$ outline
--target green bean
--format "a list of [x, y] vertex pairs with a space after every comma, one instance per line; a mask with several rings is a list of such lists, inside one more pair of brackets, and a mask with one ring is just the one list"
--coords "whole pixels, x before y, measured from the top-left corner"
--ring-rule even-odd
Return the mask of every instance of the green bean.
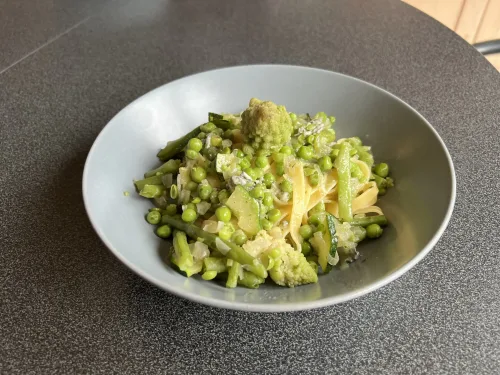
[[341, 220], [350, 222], [352, 219], [352, 206], [351, 187], [350, 164], [350, 151], [351, 147], [348, 142], [342, 142], [339, 155], [336, 161], [337, 162], [338, 180], [338, 196], [339, 214]]
[[358, 145], [353, 147], [356, 150], [360, 160], [366, 163], [370, 169], [372, 167], [374, 162], [373, 155], [367, 150], [366, 150], [364, 146]]
[[145, 173], [144, 177], [146, 178], [154, 176], [158, 173], [163, 174], [173, 173], [177, 173], [179, 169], [180, 163], [181, 165], [181, 160], [171, 159], [159, 167], [155, 169], [149, 171]]
[[361, 181], [365, 180], [365, 176], [362, 171], [360, 167], [355, 163], [351, 163], [350, 166], [350, 172], [352, 176], [352, 177], [356, 178]]
[[157, 211], [152, 211], [147, 214], [146, 219], [149, 224], [155, 225], [160, 223], [161, 219], [161, 213]]
[[190, 191], [193, 192], [197, 190], [198, 186], [198, 184], [197, 183], [193, 181], [189, 181], [186, 185], [185, 188]]
[[[248, 265], [248, 270], [260, 277], [265, 278], [267, 277], [267, 272], [262, 263], [239, 246], [228, 241], [221, 240], [229, 249], [226, 254], [227, 257], [242, 264]], [[202, 230], [202, 229], [193, 224], [189, 224], [172, 217], [166, 216], [162, 216], [162, 222], [187, 233], [191, 238], [196, 239], [201, 238], [205, 240], [204, 243], [212, 249], [217, 250], [216, 240], [217, 236]]]
[[166, 208], [166, 210], [165, 210], [167, 215], [172, 216], [176, 214], [177, 212], [177, 205], [173, 204], [169, 204]]
[[193, 257], [190, 251], [186, 235], [184, 232], [176, 230], [173, 235], [173, 243], [175, 254], [175, 263], [181, 271], [186, 271], [188, 268], [193, 266]]
[[366, 227], [372, 224], [377, 224], [381, 226], [384, 226], [388, 224], [388, 223], [387, 219], [385, 215], [377, 215], [375, 216], [368, 216], [360, 218], [354, 218], [351, 223], [355, 225], [360, 225], [358, 226]]
[[233, 261], [232, 265], [229, 268], [228, 276], [226, 284], [227, 289], [228, 288], [235, 288], [237, 285], [238, 280], [241, 266], [239, 262]]
[[207, 271], [203, 273], [201, 277], [203, 278], [201, 279], [208, 281], [213, 279], [217, 276], [217, 272], [215, 271]]
[[162, 195], [166, 188], [162, 185], [146, 185], [140, 190], [139, 194], [144, 197], [147, 198], [158, 198]]
[[210, 271], [214, 271], [218, 273], [222, 273], [227, 271], [227, 260], [224, 258], [220, 258], [212, 257], [210, 256], [203, 259], [204, 267], [204, 271], [206, 272]]
[[378, 238], [382, 235], [383, 231], [383, 229], [377, 224], [371, 224], [366, 227], [366, 236], [369, 238], [373, 239]]
[[353, 146], [362, 146], [362, 142], [360, 138], [358, 137], [353, 137], [349, 138], [349, 143]]
[[174, 157], [174, 156], [182, 151], [189, 141], [190, 139], [194, 138], [199, 135], [200, 131], [199, 127], [193, 130], [177, 140], [168, 142], [164, 148], [158, 152], [157, 156], [161, 161], [165, 161]]
[[156, 175], [140, 180], [134, 181], [134, 184], [138, 192], [143, 189], [145, 185], [161, 185], [163, 184], [161, 175]]
[[240, 280], [238, 277], [237, 283], [238, 285], [253, 289], [254, 289], [258, 288], [260, 284], [264, 283], [265, 279], [247, 271], [243, 271], [243, 276]]

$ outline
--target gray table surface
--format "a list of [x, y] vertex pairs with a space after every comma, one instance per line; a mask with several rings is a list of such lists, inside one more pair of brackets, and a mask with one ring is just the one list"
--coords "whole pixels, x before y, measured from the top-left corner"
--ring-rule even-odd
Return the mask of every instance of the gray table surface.
[[[500, 257], [499, 246], [500, 76], [491, 65], [453, 32], [401, 2], [385, 0], [233, 1], [47, 1], [28, 2], [0, 0], [0, 373], [42, 373], [289, 374], [355, 373], [446, 374], [498, 373], [500, 362]], [[301, 313], [260, 314], [218, 310], [179, 299], [143, 281], [117, 261], [95, 235], [85, 214], [80, 190], [83, 165], [91, 144], [108, 120], [130, 101], [153, 88], [187, 74], [223, 66], [255, 63], [284, 63], [314, 66], [350, 74], [390, 90], [420, 111], [436, 128], [452, 154], [457, 174], [457, 202], [450, 226], [434, 250], [410, 272], [381, 290], [342, 305]]]

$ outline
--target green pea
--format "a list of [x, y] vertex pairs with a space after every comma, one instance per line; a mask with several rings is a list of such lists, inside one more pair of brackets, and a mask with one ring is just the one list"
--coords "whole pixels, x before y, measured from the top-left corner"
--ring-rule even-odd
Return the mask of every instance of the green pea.
[[187, 208], [182, 214], [182, 216], [181, 216], [183, 221], [190, 223], [195, 221], [197, 217], [197, 214], [195, 210], [191, 208]]
[[188, 145], [188, 149], [193, 151], [198, 152], [202, 149], [203, 145], [203, 143], [200, 139], [196, 138], [193, 138], [189, 140]]
[[218, 193], [218, 200], [223, 204], [225, 204], [229, 197], [229, 194], [227, 190], [225, 188]]
[[275, 208], [271, 210], [267, 213], [268, 219], [271, 223], [274, 223], [278, 221], [281, 216], [281, 212], [280, 210]]
[[161, 220], [161, 213], [157, 211], [152, 211], [147, 214], [146, 219], [148, 223], [154, 225], [158, 224]]
[[206, 178], [206, 171], [204, 168], [200, 167], [195, 167], [191, 169], [191, 173], [190, 173], [192, 180], [198, 183], [199, 183]]
[[389, 168], [388, 164], [384, 163], [379, 163], [381, 164], [377, 164], [374, 169], [374, 173], [383, 178], [387, 177], [389, 173]]
[[200, 185], [199, 190], [199, 194], [200, 198], [204, 200], [208, 200], [213, 190], [211, 186], [209, 185]]
[[170, 197], [173, 199], [177, 199], [178, 195], [178, 190], [177, 185], [173, 184], [170, 189]]
[[383, 229], [377, 224], [371, 224], [366, 227], [366, 233], [367, 237], [373, 239], [378, 238], [382, 235], [383, 231]]
[[218, 192], [215, 190], [214, 189], [210, 195], [210, 202], [213, 204], [217, 204], [219, 203]]
[[222, 136], [224, 132], [224, 130], [219, 128], [215, 128], [212, 132], [214, 134], [218, 136]]
[[258, 156], [255, 161], [255, 165], [260, 168], [264, 168], [269, 164], [266, 156]]
[[309, 217], [308, 222], [310, 225], [314, 225], [316, 226], [322, 223], [323, 215], [321, 214], [314, 214]]
[[309, 182], [311, 186], [317, 186], [319, 182], [319, 174], [316, 172], [309, 176]]
[[204, 150], [204, 155], [207, 156], [205, 157], [211, 161], [213, 161], [216, 157], [218, 152], [216, 148], [212, 147], [208, 147], [210, 148]]
[[185, 208], [186, 209], [191, 209], [195, 211], [196, 211], [196, 207], [194, 203], [188, 203]]
[[314, 142], [316, 138], [315, 135], [309, 135], [309, 137], [308, 135], [306, 139], [307, 143], [308, 143], [312, 145]]
[[282, 154], [287, 155], [292, 155], [293, 153], [293, 149], [289, 146], [283, 146], [280, 150], [279, 152]]
[[272, 155], [272, 159], [276, 162], [283, 162], [285, 157], [285, 154], [281, 153], [273, 153]]
[[231, 238], [234, 243], [239, 246], [240, 246], [247, 242], [247, 237], [245, 234], [242, 230], [238, 230], [233, 233]]
[[218, 220], [226, 223], [230, 221], [231, 217], [231, 212], [229, 208], [225, 206], [221, 206], [216, 209], [215, 213]]
[[300, 145], [304, 145], [306, 141], [306, 137], [302, 134], [297, 137], [297, 141], [298, 141]]
[[309, 146], [301, 146], [298, 151], [298, 157], [299, 157], [305, 160], [309, 160], [312, 159], [313, 155], [313, 148]]
[[222, 143], [222, 138], [219, 136], [215, 136], [215, 135], [210, 138], [210, 142], [211, 146], [215, 147], [219, 147]]
[[225, 139], [229, 139], [231, 140], [233, 136], [233, 131], [231, 129], [227, 129], [229, 130], [224, 131], [223, 136]]
[[256, 168], [249, 168], [251, 167], [244, 169], [244, 172], [254, 180], [258, 179], [259, 178], [259, 174]]
[[244, 146], [243, 144], [243, 149], [242, 149], [244, 153], [244, 154], [248, 155], [253, 156], [255, 151], [254, 150], [250, 145], [245, 144]]
[[254, 172], [257, 177], [257, 179], [262, 178], [264, 174], [264, 170], [262, 168], [256, 167], [255, 169], [254, 167]]
[[292, 193], [293, 191], [293, 186], [291, 182], [287, 180], [283, 180], [280, 184], [280, 188], [283, 192]]
[[236, 149], [235, 152], [236, 157], [241, 158], [242, 158], [246, 155], [239, 149]]
[[303, 239], [307, 240], [312, 237], [313, 231], [310, 225], [302, 225], [299, 229], [299, 233]]
[[218, 234], [220, 238], [227, 241], [230, 240], [231, 237], [234, 231], [230, 226], [225, 225], [219, 232]]
[[205, 132], [200, 132], [197, 137], [198, 139], [202, 140], [206, 138], [207, 136]]
[[166, 208], [166, 214], [169, 216], [174, 216], [177, 212], [177, 205], [173, 204], [169, 204]]
[[196, 204], [197, 204], [201, 202], [201, 198], [199, 197], [194, 198], [191, 202], [191, 203]]
[[221, 153], [224, 154], [229, 154], [231, 153], [231, 149], [228, 147], [226, 147], [222, 149]]
[[251, 164], [251, 162], [247, 159], [245, 158], [240, 161], [239, 165], [243, 171], [244, 170], [250, 168]]
[[274, 202], [273, 198], [271, 193], [265, 193], [263, 199], [262, 203], [263, 201], [264, 206], [268, 207], [272, 207]]
[[196, 160], [198, 158], [199, 154], [197, 151], [191, 149], [187, 149], [185, 153], [187, 158], [192, 160]]
[[379, 188], [379, 190], [378, 195], [382, 196], [386, 194], [387, 191], [386, 188]]
[[273, 226], [273, 225], [270, 221], [266, 219], [262, 219], [261, 221], [261, 225], [263, 229], [267, 231], [271, 229]]
[[208, 281], [214, 279], [217, 275], [217, 271], [207, 271], [203, 273], [201, 277], [203, 278], [201, 279]]
[[290, 112], [289, 115], [292, 121], [296, 121], [297, 119], [297, 115], [294, 113]]
[[211, 122], [207, 122], [209, 123], [206, 123], [201, 126], [200, 125], [200, 130], [202, 130], [204, 132], [208, 133], [212, 131], [216, 128], [216, 125]]
[[156, 233], [158, 237], [163, 238], [168, 238], [171, 234], [171, 228], [167, 225], [162, 225], [156, 229]]
[[256, 185], [251, 192], [251, 196], [256, 199], [261, 198], [264, 196], [264, 187], [261, 185]]
[[269, 188], [271, 187], [273, 182], [275, 181], [275, 177], [270, 173], [265, 173], [263, 177], [263, 181], [266, 187]]
[[324, 156], [318, 160], [318, 164], [321, 170], [323, 171], [327, 171], [332, 169], [333, 165], [330, 157], [328, 156]]
[[285, 172], [284, 162], [277, 162], [276, 165], [276, 172], [278, 176], [283, 176]]
[[306, 256], [310, 255], [312, 250], [311, 246], [308, 242], [304, 241], [301, 245], [301, 250], [304, 255], [305, 256]]
[[198, 186], [198, 184], [197, 183], [193, 181], [189, 181], [186, 185], [186, 189], [192, 192], [196, 190]]

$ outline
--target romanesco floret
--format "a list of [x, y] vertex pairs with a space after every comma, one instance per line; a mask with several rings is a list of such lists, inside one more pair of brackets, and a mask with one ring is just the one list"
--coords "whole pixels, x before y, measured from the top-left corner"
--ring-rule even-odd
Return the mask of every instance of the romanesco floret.
[[302, 253], [294, 249], [289, 244], [288, 246], [280, 248], [281, 253], [280, 257], [275, 260], [275, 264], [269, 271], [269, 275], [276, 284], [291, 287], [311, 283], [315, 283], [319, 280], [316, 272], [306, 259]]
[[249, 106], [242, 114], [241, 128], [244, 135], [254, 149], [260, 149], [269, 150], [278, 148], [284, 145], [290, 140], [293, 130], [292, 121], [289, 114], [284, 106], [279, 106], [272, 102], [268, 101], [262, 101], [254, 98], [250, 100]]

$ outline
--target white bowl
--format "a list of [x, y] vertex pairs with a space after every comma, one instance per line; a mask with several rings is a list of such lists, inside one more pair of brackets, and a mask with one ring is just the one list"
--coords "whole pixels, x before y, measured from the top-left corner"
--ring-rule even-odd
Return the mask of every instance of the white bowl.
[[[162, 86], [137, 99], [117, 114], [100, 133], [89, 153], [83, 175], [83, 195], [86, 209], [92, 225], [107, 247], [129, 268], [150, 282], [176, 295], [209, 305], [239, 310], [272, 312], [311, 309], [343, 302], [375, 290], [395, 279], [410, 269], [430, 251], [444, 231], [452, 213], [455, 197], [455, 177], [451, 158], [442, 140], [426, 120], [407, 104], [384, 90], [355, 78], [328, 71], [296, 66], [259, 65], [226, 68], [193, 75]], [[389, 163], [397, 186], [379, 201], [391, 224], [381, 239], [360, 245], [361, 258], [346, 270], [333, 270], [329, 275], [319, 276], [319, 283], [293, 288], [286, 288], [266, 284], [255, 290], [242, 288], [228, 289], [214, 282], [207, 282], [198, 277], [187, 278], [178, 273], [163, 261], [171, 243], [157, 238], [143, 217], [152, 204], [136, 194], [131, 181], [159, 164], [155, 154], [168, 141], [180, 137], [206, 120], [208, 112], [238, 112], [244, 109], [252, 96], [286, 105], [288, 110], [299, 113], [324, 111], [336, 117], [335, 128], [338, 136], [360, 136], [366, 144], [373, 146], [375, 158]]]

